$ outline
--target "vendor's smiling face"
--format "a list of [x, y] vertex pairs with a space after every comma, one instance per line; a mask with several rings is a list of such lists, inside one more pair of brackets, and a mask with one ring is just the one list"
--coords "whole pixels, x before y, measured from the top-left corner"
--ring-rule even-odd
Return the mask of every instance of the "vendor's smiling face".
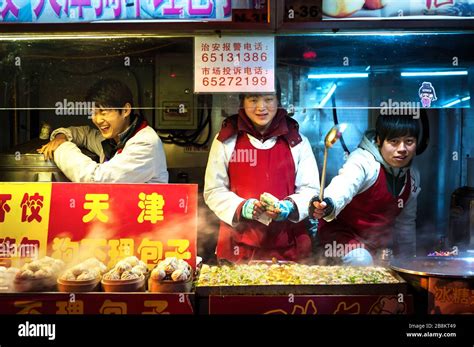
[[131, 105], [127, 103], [124, 108], [119, 110], [115, 109], [107, 108], [103, 107], [95, 108], [93, 110], [92, 120], [99, 130], [104, 138], [109, 139], [114, 139], [118, 144], [119, 140], [119, 134], [126, 130], [130, 123]]
[[243, 107], [246, 114], [249, 118], [253, 124], [256, 130], [263, 134], [267, 130], [276, 114], [278, 109], [278, 97], [274, 94], [265, 94], [263, 95], [249, 95], [244, 97], [243, 103]]
[[417, 143], [417, 139], [413, 136], [403, 136], [397, 137], [390, 139], [385, 139], [382, 145], [380, 147], [380, 142], [379, 140], [380, 151], [383, 158], [391, 167], [397, 168], [401, 168], [409, 165], [416, 153]]

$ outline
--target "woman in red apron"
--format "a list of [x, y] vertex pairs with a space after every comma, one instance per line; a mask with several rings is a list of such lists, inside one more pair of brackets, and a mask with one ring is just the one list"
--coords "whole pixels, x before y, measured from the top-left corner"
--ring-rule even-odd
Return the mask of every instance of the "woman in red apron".
[[390, 248], [399, 254], [414, 255], [416, 239], [416, 199], [420, 191], [418, 171], [409, 167], [415, 155], [420, 130], [418, 121], [410, 116], [380, 116], [377, 120], [375, 131], [367, 131], [358, 149], [351, 154], [337, 176], [331, 182], [324, 192], [325, 199], [322, 203], [317, 196], [311, 200], [309, 213], [315, 218], [319, 218], [318, 235], [319, 245], [325, 257], [338, 258], [342, 257], [344, 263], [354, 265], [370, 265], [373, 261], [373, 256], [383, 249]]
[[[252, 260], [263, 260], [275, 258], [283, 260], [299, 260], [309, 257], [311, 252], [311, 242], [304, 220], [307, 216], [307, 201], [320, 190], [317, 165], [309, 141], [299, 133], [298, 123], [288, 116], [286, 111], [279, 107], [279, 101], [276, 94], [256, 94], [241, 96], [241, 107], [238, 114], [227, 118], [223, 123], [221, 130], [213, 142], [206, 170], [204, 194], [205, 202], [221, 220], [216, 254], [218, 259], [224, 259], [234, 262], [242, 262]], [[269, 193], [278, 199], [276, 211], [267, 211], [259, 200], [262, 193]]]

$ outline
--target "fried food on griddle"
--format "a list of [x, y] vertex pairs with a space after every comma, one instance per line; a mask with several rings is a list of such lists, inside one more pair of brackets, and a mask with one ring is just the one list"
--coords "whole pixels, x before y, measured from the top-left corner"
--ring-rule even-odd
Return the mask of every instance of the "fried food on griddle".
[[213, 266], [203, 265], [200, 274], [197, 285], [200, 286], [228, 286], [251, 285], [312, 285], [319, 284], [324, 285], [357, 284], [399, 283], [399, 281], [392, 275], [390, 271], [383, 267], [361, 267], [339, 266], [327, 266], [292, 264], [264, 264], [240, 265], [230, 266]]

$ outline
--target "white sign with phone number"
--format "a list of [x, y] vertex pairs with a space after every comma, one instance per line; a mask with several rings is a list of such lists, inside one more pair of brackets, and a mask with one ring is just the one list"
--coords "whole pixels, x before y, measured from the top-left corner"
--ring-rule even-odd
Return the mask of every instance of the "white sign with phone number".
[[239, 36], [224, 36], [220, 37], [214, 36], [207, 36], [203, 37], [195, 37], [194, 92], [199, 93], [224, 92], [275, 92], [275, 81], [274, 77], [275, 69], [274, 51], [275, 47], [274, 37], [258, 36], [247, 37]]

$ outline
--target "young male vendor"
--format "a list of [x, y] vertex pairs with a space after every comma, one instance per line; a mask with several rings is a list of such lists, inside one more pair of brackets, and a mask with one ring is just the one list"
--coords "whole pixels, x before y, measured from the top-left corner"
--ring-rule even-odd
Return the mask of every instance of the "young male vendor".
[[[52, 159], [66, 176], [73, 182], [117, 182], [140, 183], [168, 183], [168, 175], [166, 161], [162, 143], [157, 134], [147, 123], [143, 117], [133, 113], [133, 97], [129, 88], [119, 80], [107, 79], [98, 82], [92, 86], [85, 100], [94, 104], [92, 120], [97, 129], [93, 129], [88, 126], [60, 128], [52, 132], [50, 142], [38, 149], [38, 153], [43, 153], [46, 159]], [[100, 156], [100, 163], [97, 163], [82, 153], [78, 146], [84, 147]]]
[[358, 149], [351, 153], [339, 173], [324, 191], [325, 198], [322, 203], [316, 195], [311, 201], [309, 211], [313, 218], [320, 219], [318, 229], [319, 246], [323, 249], [328, 245], [339, 245], [348, 250], [342, 259], [343, 263], [351, 265], [370, 265], [381, 250], [390, 247], [396, 253], [410, 256], [415, 255], [417, 197], [420, 192], [420, 181], [419, 174], [411, 165], [416, 152], [420, 129], [418, 121], [409, 116], [380, 115], [377, 120], [375, 131], [366, 131]]

